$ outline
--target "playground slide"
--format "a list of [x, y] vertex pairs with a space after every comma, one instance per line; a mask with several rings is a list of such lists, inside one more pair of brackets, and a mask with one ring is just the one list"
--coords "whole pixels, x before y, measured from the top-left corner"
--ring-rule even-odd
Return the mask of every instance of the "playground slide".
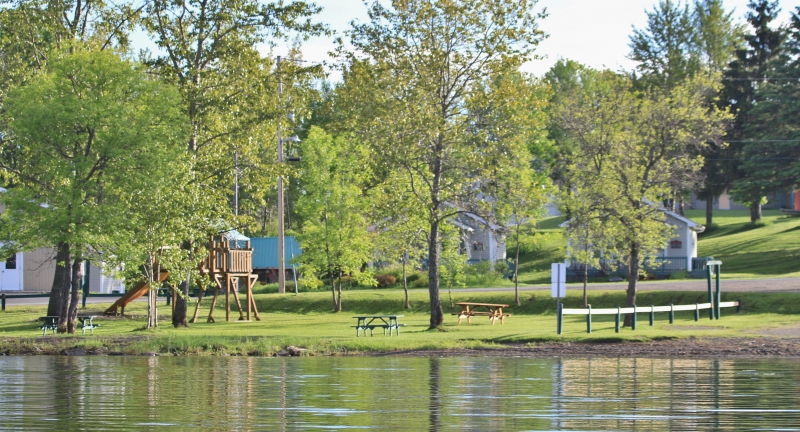
[[[131, 288], [110, 307], [103, 313], [107, 315], [117, 315], [119, 307], [123, 309], [131, 302], [145, 295], [148, 291], [148, 283], [142, 280]], [[169, 271], [161, 270], [159, 277], [159, 283], [167, 279], [169, 275]]]

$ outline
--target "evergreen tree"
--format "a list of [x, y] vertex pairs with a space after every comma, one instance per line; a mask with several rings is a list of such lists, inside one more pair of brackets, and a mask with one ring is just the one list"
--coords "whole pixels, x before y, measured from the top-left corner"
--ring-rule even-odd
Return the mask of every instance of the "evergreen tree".
[[758, 88], [764, 85], [771, 73], [772, 60], [778, 57], [784, 37], [783, 31], [770, 27], [779, 12], [778, 0], [751, 0], [748, 5], [749, 11], [746, 18], [751, 27], [751, 33], [745, 35], [746, 46], [736, 51], [736, 57], [724, 74], [721, 104], [734, 114], [734, 120], [725, 140], [730, 143], [728, 148], [720, 153], [720, 159], [730, 159], [733, 165], [723, 172], [731, 177], [714, 180], [721, 186], [733, 185], [732, 194], [737, 201], [749, 204], [752, 223], [760, 220], [762, 201], [771, 190], [763, 183], [749, 181], [744, 167], [745, 149], [746, 141], [762, 139], [752, 126], [755, 120], [752, 112], [758, 101]]

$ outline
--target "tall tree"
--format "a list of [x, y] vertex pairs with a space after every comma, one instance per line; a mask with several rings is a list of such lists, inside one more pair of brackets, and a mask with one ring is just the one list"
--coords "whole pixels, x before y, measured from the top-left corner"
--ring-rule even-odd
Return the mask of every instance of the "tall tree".
[[735, 160], [735, 166], [727, 183], [733, 185], [732, 196], [740, 202], [748, 203], [750, 208], [751, 222], [760, 221], [762, 201], [770, 190], [764, 188], [765, 184], [757, 182], [749, 182], [743, 166], [743, 153], [746, 141], [760, 139], [758, 135], [747, 132], [755, 120], [751, 112], [758, 102], [757, 90], [769, 76], [771, 61], [779, 55], [785, 36], [782, 31], [771, 27], [780, 9], [777, 1], [761, 0], [751, 0], [748, 5], [749, 11], [746, 17], [751, 27], [751, 33], [745, 35], [746, 46], [736, 51], [736, 57], [724, 75], [721, 103], [734, 114], [734, 121], [726, 139], [730, 144], [728, 150], [722, 153], [722, 157]]
[[742, 149], [743, 162], [742, 169], [745, 174], [744, 185], [734, 183], [736, 188], [744, 187], [770, 191], [794, 190], [800, 183], [800, 12], [800, 6], [792, 14], [787, 39], [780, 55], [771, 60], [768, 70], [769, 78], [759, 85], [755, 92], [756, 104], [749, 113], [752, 121], [745, 125], [744, 135], [756, 141], [745, 143]]
[[644, 30], [635, 29], [631, 37], [629, 58], [639, 63], [636, 67], [647, 85], [670, 90], [695, 74], [702, 68], [696, 43], [692, 13], [688, 3], [684, 4], [670, 0], [661, 0], [651, 11], [647, 11], [647, 26]]
[[2, 218], [13, 226], [19, 226], [20, 240], [40, 247], [55, 244], [67, 245], [71, 262], [70, 283], [62, 294], [63, 300], [59, 313], [59, 331], [74, 333], [83, 261], [105, 253], [113, 255], [116, 246], [123, 243], [130, 229], [128, 216], [137, 211], [128, 198], [138, 191], [145, 190], [160, 178], [159, 169], [163, 159], [169, 160], [181, 116], [177, 106], [177, 92], [153, 80], [141, 69], [108, 51], [99, 51], [73, 44], [69, 53], [50, 58], [45, 71], [29, 80], [27, 85], [14, 89], [5, 100], [6, 117], [13, 132], [13, 139], [3, 144], [17, 147], [18, 166], [2, 165], [8, 175], [21, 180], [1, 198], [7, 209]]
[[342, 275], [349, 275], [363, 283], [376, 284], [370, 273], [363, 266], [370, 260], [374, 242], [368, 231], [368, 223], [365, 212], [369, 207], [361, 188], [370, 172], [361, 168], [360, 161], [368, 157], [366, 148], [344, 138], [335, 139], [317, 127], [312, 127], [308, 137], [303, 144], [301, 176], [302, 182], [302, 192], [297, 204], [297, 212], [303, 216], [303, 225], [297, 237], [304, 252], [298, 258], [302, 265], [305, 284], [321, 285], [321, 276], [327, 276], [330, 280], [334, 312], [342, 311]]
[[[275, 99], [277, 80], [271, 72], [274, 61], [261, 57], [255, 46], [296, 32], [302, 37], [322, 32], [322, 26], [309, 22], [309, 17], [320, 9], [299, 0], [285, 5], [281, 2], [264, 4], [256, 0], [188, 1], [155, 0], [148, 3], [145, 11], [144, 24], [163, 53], [149, 62], [166, 80], [177, 85], [181, 92], [188, 117], [186, 148], [193, 158], [193, 174], [186, 180], [187, 200], [192, 200], [200, 219], [207, 221], [183, 244], [190, 252], [211, 228], [207, 222], [216, 222], [220, 217], [230, 220], [232, 215], [229, 204], [233, 183], [234, 151], [242, 164], [251, 167], [246, 174], [268, 174], [248, 183], [269, 188], [281, 168], [266, 162], [264, 154], [274, 154], [275, 130], [285, 113]], [[188, 273], [181, 285], [182, 295], [176, 303], [172, 322], [175, 327], [186, 326], [188, 293], [191, 277]]]
[[[87, 43], [98, 49], [127, 49], [129, 33], [137, 22], [140, 10], [127, 3], [109, 3], [101, 0], [65, 1], [25, 0], [12, 0], [5, 3], [0, 12], [0, 50], [3, 54], [3, 60], [0, 64], [0, 102], [5, 96], [9, 88], [20, 85], [32, 75], [42, 70], [50, 54], [76, 41]], [[48, 308], [48, 315], [57, 315], [62, 301], [60, 294], [69, 284], [69, 264], [68, 245], [58, 243], [55, 247], [56, 268]], [[0, 157], [4, 158], [7, 164], [14, 165], [17, 160], [13, 146], [5, 146], [5, 151]], [[13, 177], [3, 179], [6, 187], [15, 187], [14, 181], [22, 181]], [[11, 135], [1, 134], [0, 140]], [[0, 128], [7, 128], [6, 124], [0, 124]]]
[[484, 211], [491, 206], [488, 201], [476, 200], [481, 190], [490, 187], [495, 175], [522, 165], [526, 166], [531, 158], [522, 142], [492, 140], [481, 127], [471, 104], [485, 97], [483, 91], [491, 81], [514, 72], [531, 55], [533, 48], [543, 37], [536, 24], [543, 14], [533, 13], [535, 1], [486, 0], [480, 1], [448, 0], [396, 0], [389, 7], [375, 1], [369, 10], [369, 23], [355, 24], [349, 35], [354, 49], [349, 55], [342, 91], [342, 102], [354, 115], [350, 126], [372, 149], [372, 156], [384, 166], [401, 173], [405, 179], [399, 187], [409, 190], [426, 220], [431, 329], [439, 327], [444, 320], [439, 291], [440, 226], [457, 212], [480, 206]]
[[[605, 233], [602, 239], [578, 229], [568, 231], [573, 243], [584, 241], [626, 264], [628, 282], [627, 303], [630, 307], [636, 303], [636, 290], [642, 262], [662, 250], [670, 229], [664, 224], [664, 215], [658, 204], [670, 192], [671, 180], [677, 172], [690, 173], [698, 170], [702, 164], [702, 157], [692, 156], [691, 147], [704, 147], [708, 141], [718, 141], [723, 131], [725, 114], [717, 109], [709, 110], [706, 103], [707, 93], [715, 91], [701, 80], [692, 80], [676, 87], [666, 95], [659, 91], [634, 92], [630, 79], [605, 71], [594, 81], [588, 82], [570, 98], [566, 98], [553, 112], [553, 120], [576, 146], [575, 156], [568, 167], [569, 183], [572, 190], [566, 203], [579, 204], [569, 209], [573, 219], [585, 224], [600, 219]], [[631, 323], [628, 315], [626, 324]]]

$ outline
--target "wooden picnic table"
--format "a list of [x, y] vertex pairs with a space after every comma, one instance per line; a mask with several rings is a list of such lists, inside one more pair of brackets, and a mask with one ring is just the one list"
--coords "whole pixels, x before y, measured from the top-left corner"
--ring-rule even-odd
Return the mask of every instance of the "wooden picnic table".
[[363, 316], [354, 316], [357, 320], [357, 324], [355, 327], [357, 330], [357, 338], [359, 335], [361, 330], [363, 330], [366, 337], [366, 331], [369, 330], [372, 336], [374, 328], [383, 328], [384, 334], [385, 335], [388, 328], [390, 337], [391, 337], [393, 328], [398, 336], [399, 334], [399, 326], [405, 326], [405, 324], [398, 324], [398, 318], [403, 317], [403, 315], [367, 315]]
[[502, 325], [504, 322], [504, 318], [511, 315], [511, 314], [503, 312], [503, 308], [510, 306], [507, 304], [494, 304], [486, 303], [464, 302], [463, 301], [455, 304], [461, 306], [461, 312], [454, 312], [453, 315], [458, 315], [458, 324], [460, 324], [462, 319], [466, 318], [468, 323], [471, 323], [471, 317], [476, 316], [488, 316], [494, 326], [496, 320], [500, 320]]
[[[80, 323], [83, 335], [87, 329], [93, 333], [93, 329], [99, 327], [99, 324], [94, 324], [93, 319], [97, 317], [94, 315], [78, 315], [77, 318]], [[57, 330], [58, 326], [58, 322], [59, 316], [45, 316], [38, 319], [45, 321], [41, 328], [43, 331], [43, 336], [45, 336], [48, 329], [52, 330], [54, 335]]]

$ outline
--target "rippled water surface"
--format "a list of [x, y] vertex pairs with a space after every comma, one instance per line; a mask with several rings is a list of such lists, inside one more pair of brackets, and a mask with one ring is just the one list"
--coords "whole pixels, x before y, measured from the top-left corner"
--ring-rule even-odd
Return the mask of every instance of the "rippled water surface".
[[538, 358], [425, 358], [377, 357], [317, 358], [177, 357], [0, 357], [0, 430], [73, 429], [125, 429], [130, 430], [197, 427], [210, 430], [294, 430], [373, 429], [412, 430], [514, 430], [547, 429], [584, 430], [697, 430], [788, 430], [800, 428], [800, 366], [796, 360], [581, 359]]

